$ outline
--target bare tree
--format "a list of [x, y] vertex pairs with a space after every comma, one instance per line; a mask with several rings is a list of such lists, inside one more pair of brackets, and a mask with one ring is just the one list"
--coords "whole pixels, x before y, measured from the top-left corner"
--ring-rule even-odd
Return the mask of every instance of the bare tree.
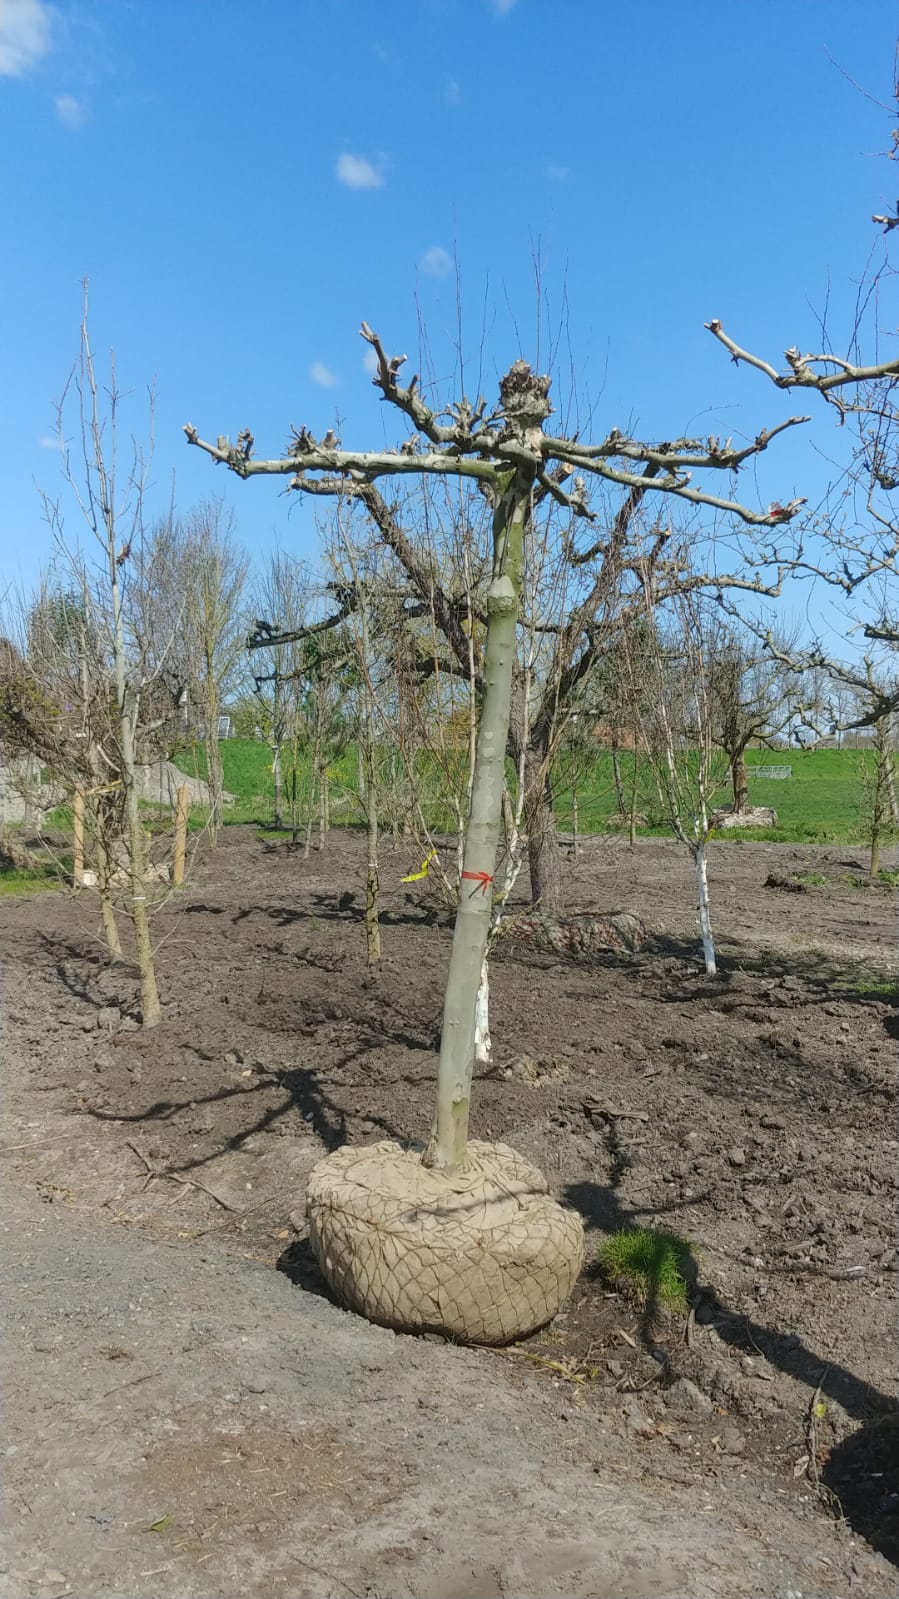
[[254, 624], [254, 631], [269, 629], [274, 633], [286, 632], [292, 637], [271, 649], [266, 664], [270, 669], [264, 672], [261, 665], [254, 674], [254, 691], [251, 703], [251, 719], [271, 751], [274, 794], [274, 826], [283, 827], [284, 758], [288, 750], [294, 750], [294, 770], [298, 749], [307, 724], [304, 702], [307, 684], [303, 668], [302, 632], [311, 603], [311, 577], [301, 565], [280, 551], [270, 557], [256, 585], [254, 607], [259, 614]]
[[709, 644], [711, 630], [697, 594], [682, 590], [661, 605], [650, 579], [644, 588], [645, 628], [627, 635], [627, 660], [636, 722], [650, 763], [657, 793], [667, 824], [692, 857], [696, 877], [699, 921], [706, 973], [713, 977], [717, 971], [709, 897], [706, 848], [714, 823], [714, 801], [727, 779], [727, 761], [716, 753], [715, 721], [716, 715]]
[[892, 716], [883, 713], [872, 727], [873, 760], [870, 767], [866, 761], [862, 768], [862, 816], [865, 823], [869, 846], [869, 875], [876, 880], [880, 869], [880, 851], [884, 840], [897, 837], [898, 819], [896, 806], [895, 765], [894, 741], [892, 735]]
[[211, 498], [197, 505], [183, 520], [170, 519], [157, 528], [147, 568], [149, 580], [148, 612], [153, 618], [153, 629], [166, 653], [169, 674], [176, 679], [189, 726], [202, 729], [210, 794], [209, 832], [213, 845], [222, 822], [224, 781], [219, 740], [219, 721], [222, 703], [246, 665], [248, 556], [237, 545], [235, 519], [220, 499]]
[[48, 767], [53, 783], [83, 803], [86, 830], [93, 847], [104, 937], [110, 960], [121, 960], [123, 952], [115, 913], [113, 885], [117, 853], [124, 831], [123, 792], [115, 761], [117, 745], [116, 716], [110, 669], [85, 568], [76, 566], [67, 574], [72, 586], [61, 589], [46, 573], [23, 619], [21, 650], [8, 644], [0, 664], [0, 740], [8, 752]]
[[[119, 418], [121, 403], [113, 357], [103, 397], [90, 342], [85, 284], [80, 358], [57, 407], [57, 430], [67, 487], [98, 550], [97, 587], [82, 591], [97, 604], [96, 623], [105, 630], [104, 645], [109, 655], [116, 746], [107, 753], [111, 781], [121, 787], [129, 884], [126, 906], [133, 925], [140, 979], [143, 1026], [157, 1026], [161, 1016], [147, 906], [146, 849], [139, 808], [137, 740], [142, 701], [150, 689], [154, 676], [143, 657], [139, 641], [129, 636], [125, 591], [128, 565], [144, 541], [143, 503], [150, 462], [132, 439], [127, 468], [122, 469]], [[45, 513], [61, 551], [67, 552], [61, 504], [44, 495]], [[70, 409], [74, 412], [79, 464], [74, 463], [65, 427]], [[70, 565], [79, 563], [69, 552]]]
[[808, 724], [816, 715], [817, 688], [813, 674], [790, 670], [783, 662], [795, 648], [789, 640], [777, 640], [777, 654], [772, 653], [749, 627], [729, 622], [719, 615], [705, 624], [704, 667], [708, 680], [713, 742], [727, 754], [730, 768], [733, 814], [745, 815], [750, 809], [746, 753], [750, 746], [770, 747], [796, 723]]

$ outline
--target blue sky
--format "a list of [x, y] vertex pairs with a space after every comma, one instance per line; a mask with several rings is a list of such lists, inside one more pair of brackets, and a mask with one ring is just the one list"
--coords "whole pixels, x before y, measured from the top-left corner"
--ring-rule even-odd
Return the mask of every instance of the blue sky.
[[[382, 0], [54, 0], [0, 0], [0, 132], [3, 180], [0, 574], [30, 584], [50, 548], [34, 483], [57, 493], [60, 469], [52, 445], [53, 409], [76, 351], [82, 277], [89, 278], [94, 349], [115, 348], [121, 384], [135, 396], [129, 422], [143, 431], [145, 385], [156, 382], [155, 507], [167, 505], [174, 471], [180, 508], [215, 490], [234, 504], [246, 546], [315, 553], [314, 512], [279, 496], [277, 482], [237, 483], [184, 444], [180, 425], [190, 419], [206, 437], [250, 425], [260, 453], [279, 454], [291, 422], [322, 433], [339, 412], [344, 443], [370, 447], [399, 437], [363, 370], [362, 317], [414, 360], [423, 319], [436, 375], [453, 372], [459, 265], [467, 373], [482, 365], [487, 393], [517, 354], [537, 355], [534, 254], [539, 254], [544, 292], [541, 365], [564, 308], [581, 401], [592, 401], [597, 436], [613, 425], [660, 437], [691, 429], [749, 435], [802, 407], [747, 369], [735, 370], [702, 324], [716, 315], [742, 344], [778, 361], [785, 346], [820, 347], [819, 315], [827, 303], [835, 347], [844, 340], [869, 250], [883, 247], [870, 215], [894, 205], [896, 168], [882, 158], [892, 120], [846, 79], [889, 102], [897, 12], [888, 0], [685, 0]], [[820, 454], [842, 451], [831, 416], [819, 407], [815, 428], [780, 441], [742, 496], [762, 501], [820, 494], [828, 469]]]

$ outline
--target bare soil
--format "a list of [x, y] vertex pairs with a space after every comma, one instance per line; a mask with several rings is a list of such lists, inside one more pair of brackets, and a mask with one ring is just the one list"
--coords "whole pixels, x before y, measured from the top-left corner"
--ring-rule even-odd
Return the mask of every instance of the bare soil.
[[[711, 849], [710, 876], [722, 975], [706, 979], [698, 955], [689, 860], [674, 844], [591, 840], [566, 868], [572, 912], [636, 911], [653, 933], [640, 955], [568, 959], [502, 940], [491, 965], [495, 1062], [476, 1081], [472, 1133], [509, 1142], [543, 1168], [556, 1194], [585, 1216], [589, 1262], [572, 1303], [548, 1330], [509, 1351], [472, 1351], [376, 1329], [330, 1304], [305, 1242], [304, 1181], [314, 1160], [343, 1142], [422, 1139], [429, 1127], [450, 922], [425, 885], [399, 883], [420, 862], [402, 849], [385, 854], [384, 960], [376, 972], [365, 967], [361, 840], [337, 833], [312, 857], [238, 827], [198, 859], [190, 887], [157, 916], [163, 1025], [140, 1032], [134, 971], [104, 964], [90, 898], [48, 894], [2, 902], [5, 996], [4, 1246], [0, 1274], [7, 1339], [3, 1595], [484, 1596], [798, 1596], [899, 1594], [899, 1420], [895, 1392], [897, 1131], [895, 1066], [899, 1005], [876, 981], [897, 968], [895, 895], [864, 884], [857, 852], [722, 842]], [[636, 1223], [672, 1229], [690, 1241], [696, 1272], [689, 1317], [636, 1304], [595, 1269], [595, 1248], [611, 1229]]]

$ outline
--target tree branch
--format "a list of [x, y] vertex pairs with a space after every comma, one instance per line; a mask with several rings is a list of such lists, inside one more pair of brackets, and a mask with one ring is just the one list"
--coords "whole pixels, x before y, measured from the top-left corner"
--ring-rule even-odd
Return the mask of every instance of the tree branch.
[[[736, 365], [741, 361], [762, 371], [778, 388], [787, 390], [797, 387], [813, 388], [825, 396], [834, 389], [847, 384], [858, 384], [883, 378], [899, 376], [899, 360], [866, 367], [854, 365], [848, 361], [830, 354], [801, 354], [796, 346], [788, 349], [783, 353], [790, 369], [786, 372], [779, 372], [770, 363], [742, 348], [725, 332], [719, 320], [714, 319], [704, 325], [729, 352]], [[836, 371], [819, 373], [810, 369], [823, 365], [835, 367]]]

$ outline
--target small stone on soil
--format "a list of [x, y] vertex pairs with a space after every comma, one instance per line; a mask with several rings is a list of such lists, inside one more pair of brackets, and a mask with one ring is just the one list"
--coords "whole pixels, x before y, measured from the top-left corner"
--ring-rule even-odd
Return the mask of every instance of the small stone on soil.
[[698, 1415], [705, 1416], [711, 1415], [713, 1410], [712, 1400], [688, 1378], [679, 1378], [666, 1392], [666, 1399], [682, 1406]]

